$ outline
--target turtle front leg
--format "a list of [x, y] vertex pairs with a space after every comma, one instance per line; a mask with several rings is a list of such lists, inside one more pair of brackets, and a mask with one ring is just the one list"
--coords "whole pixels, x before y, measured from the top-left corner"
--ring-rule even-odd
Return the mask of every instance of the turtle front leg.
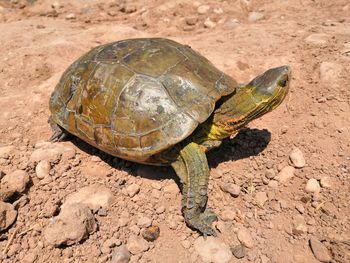
[[217, 220], [216, 215], [210, 209], [206, 209], [208, 184], [209, 178], [209, 169], [207, 159], [204, 150], [197, 144], [192, 142], [185, 146], [180, 152], [178, 159], [171, 164], [177, 174], [180, 178], [182, 183], [182, 212], [186, 222], [189, 226], [198, 230], [205, 236], [210, 235], [216, 235], [215, 231], [211, 226], [213, 222]]
[[53, 133], [49, 140], [52, 142], [62, 141], [68, 137], [69, 135], [70, 134], [61, 127], [55, 123], [52, 119], [52, 117], [49, 117], [48, 122], [50, 125], [53, 132]]

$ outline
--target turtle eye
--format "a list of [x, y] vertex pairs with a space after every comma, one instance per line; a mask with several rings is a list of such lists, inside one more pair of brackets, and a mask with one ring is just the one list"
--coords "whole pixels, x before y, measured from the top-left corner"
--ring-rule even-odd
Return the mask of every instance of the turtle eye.
[[282, 87], [286, 87], [288, 79], [288, 77], [281, 79], [278, 83], [278, 85]]

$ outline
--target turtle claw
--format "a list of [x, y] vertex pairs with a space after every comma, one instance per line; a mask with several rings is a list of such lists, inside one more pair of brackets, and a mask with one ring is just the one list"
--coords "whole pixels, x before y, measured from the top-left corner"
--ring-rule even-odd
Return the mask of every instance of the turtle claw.
[[189, 226], [194, 228], [203, 234], [204, 239], [208, 236], [217, 236], [217, 234], [213, 227], [212, 226], [213, 221], [217, 221], [217, 217], [213, 211], [209, 209], [207, 209], [202, 213], [198, 214], [198, 215], [191, 218], [186, 217], [186, 213], [185, 216], [186, 222]]
[[59, 142], [65, 140], [69, 135], [69, 133], [67, 132], [53, 121], [51, 117], [50, 117], [48, 121], [52, 129], [53, 133], [49, 140], [51, 142]]

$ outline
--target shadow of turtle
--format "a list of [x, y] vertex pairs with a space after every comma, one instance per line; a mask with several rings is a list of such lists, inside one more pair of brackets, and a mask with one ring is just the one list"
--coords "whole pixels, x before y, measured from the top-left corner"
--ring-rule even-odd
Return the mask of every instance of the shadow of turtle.
[[269, 143], [271, 139], [271, 134], [268, 130], [264, 129], [263, 130], [246, 128], [241, 130], [234, 138], [230, 139], [230, 138], [223, 140], [222, 144], [218, 148], [214, 149], [207, 154], [208, 161], [210, 168], [216, 168], [220, 163], [228, 161], [236, 161], [242, 159], [248, 158], [251, 156], [255, 156], [262, 152], [266, 148]]
[[[211, 168], [215, 168], [221, 163], [227, 161], [233, 161], [242, 159], [257, 155], [265, 149], [270, 141], [271, 137], [271, 133], [265, 129], [261, 130], [257, 129], [244, 128], [233, 139], [225, 139], [219, 147], [210, 151], [207, 155], [209, 166]], [[155, 166], [140, 164], [118, 158], [110, 155], [102, 151], [75, 137], [71, 139], [72, 143], [80, 149], [90, 155], [96, 155], [103, 161], [112, 167], [119, 170], [125, 171], [136, 177], [139, 176], [148, 179], [154, 180], [169, 179], [174, 179], [179, 185], [180, 181], [173, 169], [169, 166]]]

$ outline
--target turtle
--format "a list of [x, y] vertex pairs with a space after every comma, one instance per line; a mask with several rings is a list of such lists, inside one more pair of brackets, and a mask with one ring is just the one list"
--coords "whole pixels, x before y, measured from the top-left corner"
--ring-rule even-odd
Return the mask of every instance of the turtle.
[[285, 65], [269, 69], [246, 84], [241, 86], [234, 79], [218, 69], [207, 59], [189, 46], [181, 44], [173, 40], [162, 38], [136, 38], [123, 40], [95, 47], [78, 59], [66, 69], [51, 95], [49, 106], [51, 114], [49, 121], [53, 130], [52, 141], [60, 141], [65, 139], [67, 135], [72, 134], [91, 145], [113, 156], [139, 163], [172, 167], [180, 180], [182, 196], [181, 207], [186, 224], [204, 235], [217, 235], [212, 223], [218, 218], [212, 209], [206, 207], [208, 196], [208, 184], [210, 171], [206, 155], [208, 151], [218, 147], [225, 138], [233, 137], [248, 123], [274, 109], [282, 102], [288, 93], [291, 73], [289, 66]]

